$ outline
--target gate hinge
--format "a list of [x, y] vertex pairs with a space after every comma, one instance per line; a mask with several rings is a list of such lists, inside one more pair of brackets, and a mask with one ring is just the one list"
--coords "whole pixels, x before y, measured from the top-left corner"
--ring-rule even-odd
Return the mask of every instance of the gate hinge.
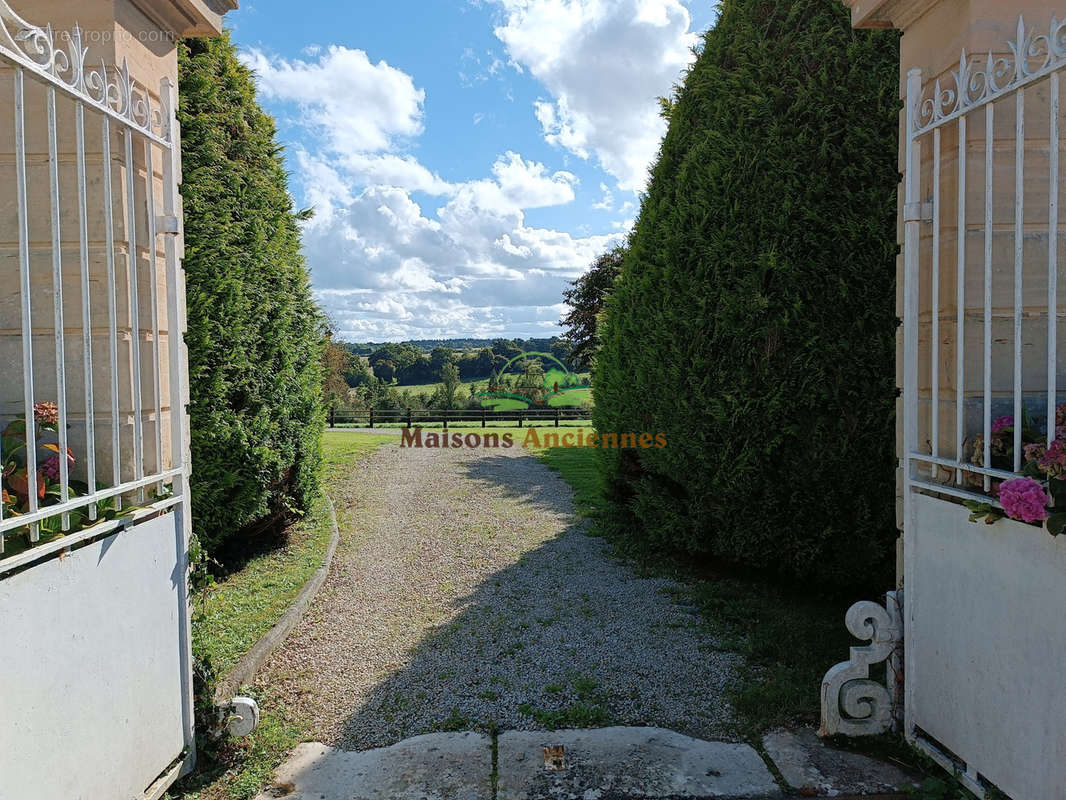
[[158, 233], [169, 234], [179, 234], [181, 231], [180, 219], [175, 215], [161, 215], [156, 217], [156, 228]]
[[933, 202], [917, 202], [904, 204], [903, 218], [905, 222], [932, 222], [933, 218]]

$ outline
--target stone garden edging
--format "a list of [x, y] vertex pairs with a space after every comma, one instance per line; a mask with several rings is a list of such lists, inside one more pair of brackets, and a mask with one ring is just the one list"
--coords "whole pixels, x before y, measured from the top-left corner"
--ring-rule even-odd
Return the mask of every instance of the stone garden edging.
[[214, 695], [215, 704], [226, 705], [242, 686], [248, 684], [273, 651], [283, 642], [289, 633], [303, 617], [311, 602], [323, 585], [328, 574], [340, 538], [336, 512], [331, 498], [326, 494], [326, 499], [329, 509], [332, 530], [330, 539], [322, 564], [304, 585], [293, 602], [276, 624], [258, 640], [254, 646], [218, 681]]

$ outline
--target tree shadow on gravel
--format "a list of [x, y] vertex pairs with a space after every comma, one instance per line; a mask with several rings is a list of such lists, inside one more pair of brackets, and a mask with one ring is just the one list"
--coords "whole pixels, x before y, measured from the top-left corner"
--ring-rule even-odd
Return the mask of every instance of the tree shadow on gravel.
[[379, 682], [337, 732], [335, 744], [347, 749], [368, 749], [427, 732], [472, 729], [490, 730], [594, 727], [611, 724], [653, 725], [704, 738], [730, 738], [731, 716], [725, 694], [734, 677], [736, 656], [722, 651], [691, 609], [670, 600], [671, 581], [638, 576], [614, 558], [604, 540], [587, 535], [574, 512], [569, 486], [532, 456], [486, 455], [463, 462], [463, 473], [470, 483], [470, 502], [501, 503], [502, 512], [482, 508], [486, 518], [500, 521], [500, 530], [481, 531], [487, 547], [507, 547], [517, 533], [505, 527], [517, 514], [519, 525], [534, 535], [528, 547], [516, 546], [512, 564], [478, 575], [472, 586], [459, 587], [441, 622], [427, 629], [401, 667]]

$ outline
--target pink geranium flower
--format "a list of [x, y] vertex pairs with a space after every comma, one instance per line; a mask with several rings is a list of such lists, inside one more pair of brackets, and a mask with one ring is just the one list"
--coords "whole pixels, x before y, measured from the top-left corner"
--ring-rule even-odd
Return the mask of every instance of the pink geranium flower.
[[1061, 440], [1056, 439], [1046, 450], [1039, 462], [1039, 466], [1050, 475], [1057, 476], [1066, 472], [1066, 444]]
[[999, 499], [1009, 517], [1016, 520], [1027, 522], [1039, 522], [1048, 518], [1049, 514], [1047, 507], [1050, 500], [1041, 483], [1031, 478], [1024, 477], [1005, 481], [999, 486]]
[[1008, 415], [996, 418], [992, 423], [991, 428], [991, 433], [995, 434], [999, 433], [1008, 428], [1013, 427], [1014, 421], [1013, 416]]

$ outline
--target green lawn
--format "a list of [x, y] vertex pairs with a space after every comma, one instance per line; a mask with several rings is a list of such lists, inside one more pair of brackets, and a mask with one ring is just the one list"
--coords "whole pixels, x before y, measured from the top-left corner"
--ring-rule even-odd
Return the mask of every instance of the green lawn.
[[354, 464], [373, 453], [382, 445], [396, 441], [395, 436], [390, 434], [369, 434], [347, 431], [335, 431], [323, 438], [323, 487], [327, 490], [338, 478], [347, 477]]
[[306, 582], [320, 566], [329, 541], [332, 529], [327, 502], [324, 497], [317, 500], [310, 516], [289, 528], [281, 547], [253, 558], [239, 571], [228, 576], [196, 598], [196, 613], [193, 631], [196, 651], [208, 657], [218, 675], [223, 675], [279, 620]]
[[[251, 558], [240, 570], [228, 575], [196, 598], [193, 630], [195, 652], [209, 658], [217, 674], [224, 674], [278, 621], [323, 560], [332, 529], [327, 504], [323, 496], [306, 519], [290, 527], [280, 546]], [[167, 796], [187, 800], [246, 800], [257, 795], [287, 751], [304, 739], [306, 728], [303, 722], [268, 692], [257, 695], [262, 711], [261, 724], [254, 734], [239, 741], [226, 741], [216, 750], [201, 754], [201, 768]], [[334, 431], [323, 438], [323, 485], [328, 491], [350, 473], [354, 465], [384, 444], [398, 442], [396, 435]]]
[[573, 487], [577, 508], [582, 515], [594, 517], [601, 506], [604, 486], [602, 476], [596, 462], [596, 452], [587, 448], [553, 448], [537, 451], [538, 457], [551, 468], [560, 473], [563, 479]]

